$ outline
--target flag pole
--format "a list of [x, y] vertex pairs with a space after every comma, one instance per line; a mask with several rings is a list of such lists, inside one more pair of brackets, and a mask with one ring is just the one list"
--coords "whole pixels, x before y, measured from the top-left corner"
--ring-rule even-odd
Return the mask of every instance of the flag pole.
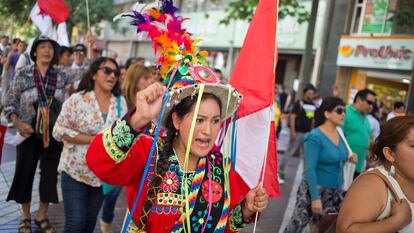
[[84, 0], [86, 1], [86, 5], [87, 17], [87, 27], [89, 31], [90, 28], [90, 22], [89, 7], [88, 0]]
[[[86, 5], [87, 21], [87, 32], [89, 35], [89, 30], [91, 30], [90, 25], [90, 19], [89, 4], [88, 0], [84, 0], [86, 1]], [[89, 43], [88, 41], [87, 57], [90, 61], [92, 58], [92, 47]]]
[[[268, 154], [269, 142], [267, 146], [266, 145], [265, 155], [262, 167], [263, 168], [262, 171], [261, 180], [259, 184], [261, 189], [262, 188], [263, 188], [264, 179], [266, 170], [266, 167]], [[253, 233], [257, 232], [256, 231], [256, 229], [258, 218], [259, 213], [257, 212], [256, 212], [254, 224]], [[270, 135], [272, 125], [270, 120], [270, 127], [269, 125], [268, 135]], [[269, 118], [267, 119], [271, 119], [273, 111], [269, 111]]]
[[[276, 72], [276, 67], [278, 58], [277, 49], [277, 25], [278, 17], [278, 13], [276, 10], [276, 15], [275, 20], [276, 22], [275, 27], [276, 25], [275, 35], [275, 39], [274, 44], [275, 42], [274, 52], [273, 68], [273, 72], [274, 76]], [[263, 171], [261, 176], [260, 187], [261, 188], [263, 188], [264, 179], [265, 175], [267, 161], [268, 153], [268, 149], [269, 145], [268, 144], [266, 148], [265, 158], [263, 164]], [[254, 224], [253, 233], [257, 232], [256, 231], [257, 224], [258, 218], [258, 212], [256, 212], [256, 214]], [[279, 0], [276, 0], [276, 9], [278, 9], [279, 4]], [[272, 112], [271, 110], [269, 113], [269, 119], [271, 119], [273, 110]], [[271, 129], [270, 131], [270, 127], [272, 127], [272, 125], [270, 125], [268, 135], [270, 135]]]

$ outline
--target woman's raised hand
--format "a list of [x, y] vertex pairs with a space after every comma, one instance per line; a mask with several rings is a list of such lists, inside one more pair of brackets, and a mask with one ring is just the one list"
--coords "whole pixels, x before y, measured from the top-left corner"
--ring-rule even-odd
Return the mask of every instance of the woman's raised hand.
[[166, 91], [166, 87], [158, 83], [155, 83], [140, 91], [136, 95], [136, 109], [130, 120], [131, 125], [136, 129], [140, 129], [150, 122], [153, 119], [158, 116], [161, 111], [162, 107], [163, 96]]

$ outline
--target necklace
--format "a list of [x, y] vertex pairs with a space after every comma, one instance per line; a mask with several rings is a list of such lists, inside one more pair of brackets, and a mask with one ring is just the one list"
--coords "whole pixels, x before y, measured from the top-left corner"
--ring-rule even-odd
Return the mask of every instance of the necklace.
[[181, 164], [175, 149], [173, 147], [174, 156], [176, 156], [180, 170], [182, 171], [180, 172], [187, 173], [195, 173], [196, 171], [194, 170], [190, 170], [184, 171], [183, 167], [184, 168]]

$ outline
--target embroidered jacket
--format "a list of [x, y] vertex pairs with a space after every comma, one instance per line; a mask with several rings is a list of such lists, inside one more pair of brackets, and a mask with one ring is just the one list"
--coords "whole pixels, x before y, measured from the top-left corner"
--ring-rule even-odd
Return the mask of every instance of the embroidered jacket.
[[[145, 225], [145, 232], [151, 233], [166, 232], [183, 232], [183, 225], [187, 226], [185, 214], [186, 209], [185, 198], [185, 186], [181, 183], [183, 174], [187, 178], [184, 182], [188, 187], [190, 226], [192, 232], [207, 232], [236, 232], [247, 224], [242, 221], [241, 202], [249, 189], [241, 180], [237, 173], [230, 169], [230, 165], [226, 166], [230, 171], [224, 169], [223, 156], [218, 152], [212, 151], [210, 154], [200, 159], [196, 171], [183, 173], [177, 159], [176, 155], [170, 155], [168, 169], [164, 176], [156, 197], [152, 202], [152, 206]], [[128, 114], [98, 135], [91, 144], [86, 155], [86, 162], [88, 166], [100, 179], [109, 184], [126, 186], [126, 191], [128, 206], [128, 211], [131, 210], [138, 192], [140, 182], [151, 147], [154, 138], [144, 132], [148, 130], [137, 132], [130, 126], [128, 121], [130, 113]], [[129, 225], [128, 232], [141, 232], [142, 228], [141, 215], [149, 187], [150, 181], [155, 175], [155, 156], [153, 156], [140, 198], [136, 209], [133, 214], [132, 221]], [[210, 216], [208, 212], [210, 199], [212, 203]], [[208, 169], [211, 173], [211, 181], [208, 177]], [[227, 184], [231, 188], [226, 188]], [[210, 193], [209, 186], [212, 189]]]
[[58, 169], [59, 173], [63, 171], [76, 180], [95, 187], [101, 186], [101, 182], [90, 170], [86, 165], [84, 159], [89, 144], [73, 144], [63, 140], [65, 134], [71, 137], [74, 137], [80, 133], [88, 135], [97, 135], [100, 131], [113, 124], [119, 117], [124, 115], [127, 111], [126, 101], [121, 95], [118, 103], [117, 97], [111, 96], [108, 114], [106, 120], [104, 122], [94, 91], [90, 91], [86, 93], [80, 92], [72, 94], [64, 103], [61, 111], [56, 121], [53, 131], [53, 137], [58, 141], [64, 141], [64, 145], [59, 163]]
[[[28, 66], [24, 67], [15, 77], [7, 94], [5, 99], [3, 101], [5, 115], [9, 118], [12, 113], [17, 114], [22, 122], [29, 124], [31, 124], [33, 120], [36, 115], [36, 110], [33, 105], [38, 101], [38, 90], [37, 90], [34, 78], [34, 72], [35, 64]], [[54, 97], [58, 100], [62, 102], [64, 101], [64, 89], [67, 84], [72, 83], [74, 79], [77, 75], [76, 71], [69, 68], [56, 67], [57, 71], [56, 90]]]

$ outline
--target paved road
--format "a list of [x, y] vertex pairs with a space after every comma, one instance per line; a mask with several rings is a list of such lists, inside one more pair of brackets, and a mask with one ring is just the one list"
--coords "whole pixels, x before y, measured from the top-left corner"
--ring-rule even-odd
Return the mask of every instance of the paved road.
[[[281, 186], [281, 197], [270, 201], [269, 207], [261, 216], [257, 225], [256, 232], [261, 233], [279, 232], [279, 231], [289, 219], [293, 208], [295, 197], [297, 186], [301, 177], [301, 159], [294, 157], [289, 159], [286, 170], [286, 183]], [[0, 233], [15, 233], [20, 220], [20, 210], [16, 204], [11, 202], [5, 202], [9, 188], [14, 172], [15, 148], [6, 144], [3, 151], [3, 160], [1, 165], [0, 184]], [[64, 222], [63, 207], [62, 203], [51, 206], [48, 215], [51, 222], [56, 228], [58, 232], [62, 232]], [[120, 231], [125, 212], [126, 201], [125, 194], [121, 194], [121, 196], [118, 200], [116, 210], [115, 219], [113, 224], [115, 232]], [[39, 200], [38, 193], [38, 185], [39, 175], [37, 171], [33, 188], [32, 212], [33, 216], [36, 212]], [[253, 225], [241, 231], [244, 233], [253, 232]], [[96, 232], [100, 232], [97, 224]], [[60, 196], [60, 182], [58, 186]], [[34, 227], [34, 232], [39, 231]]]

